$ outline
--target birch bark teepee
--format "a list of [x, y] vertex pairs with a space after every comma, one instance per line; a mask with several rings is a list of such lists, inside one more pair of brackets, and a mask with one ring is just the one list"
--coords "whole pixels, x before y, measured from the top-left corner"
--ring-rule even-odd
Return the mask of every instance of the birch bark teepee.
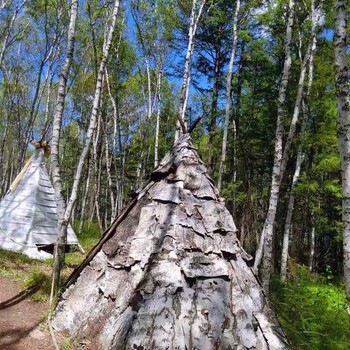
[[151, 179], [136, 195], [69, 279], [68, 286], [55, 311], [52, 324], [57, 331], [66, 331], [78, 342], [83, 338], [87, 349], [204, 349], [271, 349], [280, 350], [288, 348], [287, 344], [260, 285], [246, 263], [252, 258], [240, 247], [233, 218], [225, 207], [207, 173], [206, 168], [193, 146], [189, 134], [180, 137], [169, 154], [165, 156], [151, 175]]

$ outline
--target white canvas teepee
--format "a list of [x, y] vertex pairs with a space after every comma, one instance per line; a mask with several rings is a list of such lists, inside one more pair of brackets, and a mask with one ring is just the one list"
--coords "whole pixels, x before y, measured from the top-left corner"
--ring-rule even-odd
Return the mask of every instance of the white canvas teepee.
[[[57, 207], [53, 188], [46, 170], [43, 155], [43, 149], [38, 147], [10, 188], [8, 194], [4, 197], [0, 203], [0, 248], [23, 253], [32, 258], [41, 259], [45, 259], [51, 257], [50, 252], [56, 240], [57, 234]], [[68, 226], [67, 244], [72, 245], [77, 245], [81, 249], [76, 236], [71, 226]]]

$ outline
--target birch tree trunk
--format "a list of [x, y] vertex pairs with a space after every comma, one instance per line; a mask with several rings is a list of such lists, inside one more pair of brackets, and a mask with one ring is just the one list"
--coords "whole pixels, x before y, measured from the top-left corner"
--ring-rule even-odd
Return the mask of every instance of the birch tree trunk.
[[15, 8], [9, 24], [5, 35], [0, 53], [0, 69], [2, 69], [3, 63], [4, 58], [6, 50], [8, 47], [11, 32], [18, 17], [18, 15], [21, 10], [25, 4], [27, 0], [25, 0], [20, 4], [16, 3], [16, 8]]
[[65, 101], [68, 76], [72, 61], [74, 51], [75, 29], [76, 21], [78, 10], [78, 0], [71, 0], [70, 20], [68, 32], [68, 36], [67, 49], [65, 61], [60, 74], [57, 100], [54, 114], [51, 147], [51, 169], [53, 185], [55, 192], [55, 196], [57, 204], [58, 226], [58, 235], [54, 250], [52, 278], [52, 286], [50, 304], [52, 303], [52, 298], [53, 292], [57, 290], [59, 285], [60, 273], [64, 257], [64, 252], [67, 236], [67, 222], [65, 222], [65, 211], [66, 209], [59, 162], [59, 146], [62, 118]]
[[90, 182], [91, 168], [90, 164], [88, 164], [88, 174], [86, 179], [85, 188], [82, 200], [81, 210], [80, 217], [79, 231], [77, 232], [81, 233], [83, 228], [85, 211], [86, 207], [87, 198], [89, 191]]
[[227, 148], [227, 141], [229, 124], [231, 108], [232, 104], [231, 100], [232, 82], [232, 76], [234, 59], [236, 51], [238, 35], [237, 37], [237, 28], [238, 16], [240, 8], [240, 0], [237, 0], [233, 22], [232, 37], [232, 47], [230, 59], [228, 69], [226, 80], [226, 95], [225, 117], [223, 135], [221, 156], [219, 168], [218, 179], [217, 187], [220, 192], [222, 184], [222, 179], [225, 165]]
[[156, 125], [155, 135], [154, 156], [154, 165], [155, 169], [158, 165], [159, 161], [159, 138], [160, 124], [161, 104], [161, 91], [162, 73], [161, 69], [159, 69], [157, 75], [157, 104]]
[[144, 33], [144, 31], [140, 24], [135, 9], [136, 5], [132, 0], [132, 6], [131, 6], [133, 18], [137, 28], [138, 35], [143, 53], [144, 55], [144, 60], [146, 68], [147, 80], [147, 116], [148, 120], [150, 120], [152, 115], [152, 100], [151, 79], [150, 63], [149, 54], [149, 47], [147, 51], [147, 48], [143, 37]]
[[150, 66], [149, 61], [145, 53], [145, 60], [147, 76], [147, 101], [148, 99], [147, 108], [147, 114], [148, 120], [150, 120], [152, 116], [152, 96], [151, 85], [151, 81]]
[[284, 128], [284, 120], [286, 97], [286, 92], [288, 84], [291, 64], [292, 31], [294, 18], [294, 10], [295, 4], [294, 0], [289, 0], [289, 13], [287, 21], [284, 52], [285, 52], [285, 57], [282, 75], [279, 90], [277, 114], [277, 120], [275, 140], [274, 160], [268, 212], [264, 224], [260, 239], [260, 242], [256, 254], [254, 266], [254, 272], [257, 273], [264, 253], [264, 266], [261, 272], [262, 276], [262, 284], [268, 294], [270, 272], [272, 267], [272, 251], [273, 227], [276, 215], [279, 192], [279, 185], [281, 173], [282, 158], [283, 152], [282, 148]]
[[303, 153], [301, 148], [298, 152], [296, 163], [295, 170], [293, 177], [291, 186], [289, 199], [288, 203], [288, 207], [285, 226], [284, 230], [283, 241], [282, 253], [281, 258], [281, 278], [283, 281], [286, 279], [287, 269], [288, 256], [289, 244], [289, 240], [291, 228], [292, 217], [294, 208], [295, 198], [295, 191], [296, 185], [299, 179], [301, 167], [304, 157]]
[[[111, 23], [108, 32], [107, 38], [103, 50], [103, 54], [98, 73], [94, 97], [92, 111], [89, 126], [86, 135], [83, 149], [81, 154], [79, 160], [75, 175], [71, 193], [66, 209], [64, 201], [60, 205], [58, 203], [59, 228], [55, 252], [56, 258], [54, 285], [56, 288], [58, 285], [60, 272], [64, 256], [64, 251], [67, 234], [67, 227], [77, 196], [81, 176], [84, 163], [90, 148], [92, 137], [95, 130], [102, 89], [102, 84], [105, 68], [109, 53], [116, 24], [116, 20], [119, 8], [119, 0], [115, 0], [114, 6], [111, 18]], [[59, 133], [63, 108], [61, 109], [59, 122], [55, 124], [56, 132], [56, 144], [55, 157], [51, 159], [56, 171], [55, 176], [53, 176], [56, 182], [57, 190], [56, 192], [62, 192], [62, 187], [60, 179], [59, 172], [57, 174], [57, 169], [59, 169], [58, 160], [58, 149]], [[57, 198], [62, 202], [62, 196], [58, 195]], [[65, 83], [66, 85], [67, 78], [65, 78]], [[62, 108], [64, 103], [64, 99], [63, 98]], [[77, 5], [73, 8], [77, 9]], [[56, 158], [56, 162], [52, 161]]]
[[78, 164], [72, 188], [72, 192], [66, 209], [65, 218], [69, 220], [71, 212], [76, 200], [83, 166], [89, 150], [91, 143], [93, 134], [95, 130], [97, 117], [99, 108], [102, 89], [103, 78], [106, 64], [108, 57], [116, 24], [116, 19], [118, 14], [119, 6], [119, 0], [115, 0], [113, 11], [111, 18], [111, 23], [109, 28], [107, 37], [106, 42], [104, 46], [102, 58], [99, 68], [94, 97], [93, 102], [93, 106], [89, 126], [86, 135], [84, 145]]
[[94, 134], [93, 141], [92, 140], [93, 144], [92, 150], [93, 149], [92, 155], [94, 167], [94, 196], [96, 212], [96, 215], [99, 226], [100, 232], [103, 232], [103, 227], [100, 212], [99, 200], [100, 190], [100, 172], [99, 159], [97, 153], [99, 142], [100, 137], [101, 121], [101, 113], [99, 113], [97, 120], [97, 127]]
[[[40, 92], [41, 83], [42, 79], [42, 75], [45, 70], [46, 64], [57, 54], [56, 49], [58, 42], [61, 37], [61, 33], [56, 31], [51, 44], [47, 32], [48, 34], [48, 24], [46, 21], [45, 26], [45, 52], [40, 62], [38, 70], [35, 91], [30, 108], [29, 119], [26, 125], [25, 136], [25, 146], [29, 143], [31, 136], [31, 131], [37, 117], [38, 109], [38, 105], [41, 99]], [[47, 75], [45, 79], [44, 89], [48, 79], [48, 73], [51, 67], [52, 63], [50, 63], [48, 68], [46, 68], [47, 72]], [[24, 148], [22, 154], [21, 159], [21, 163], [23, 165], [26, 151], [26, 148]], [[59, 23], [61, 20], [62, 10], [61, 12], [61, 8], [58, 12], [57, 22]], [[47, 12], [46, 10], [45, 16], [47, 16]]]
[[312, 214], [312, 220], [311, 218], [312, 225], [310, 235], [310, 248], [309, 267], [309, 272], [313, 272], [314, 268], [315, 249], [315, 236], [316, 238], [315, 231], [316, 233], [315, 223], [314, 214]]
[[[301, 167], [304, 158], [303, 147], [303, 141], [308, 115], [306, 101], [302, 101], [303, 118], [301, 122], [302, 123], [300, 135], [300, 142], [298, 147], [296, 164], [291, 187], [284, 232], [281, 262], [281, 279], [285, 281], [287, 272], [287, 266], [289, 243], [289, 239], [291, 227], [291, 222], [294, 209], [295, 195], [295, 191], [296, 185], [299, 179]], [[305, 98], [308, 102], [309, 100], [313, 79], [313, 64], [316, 51], [317, 38], [316, 35], [316, 27], [319, 19], [315, 13], [314, 0], [311, 2], [312, 14], [311, 43], [309, 62], [308, 66], [309, 70], [308, 84]], [[282, 172], [284, 172], [285, 165], [282, 168]], [[286, 165], [286, 161], [284, 157], [283, 161]]]
[[[116, 215], [115, 206], [115, 200], [113, 190], [113, 184], [111, 172], [112, 157], [110, 157], [109, 152], [109, 144], [107, 134], [105, 134], [105, 150], [106, 166], [107, 178], [108, 182], [106, 183], [108, 184], [107, 188], [108, 191], [107, 198], [109, 194], [111, 206], [111, 215], [110, 219], [112, 223]], [[107, 219], [105, 220], [108, 220], [108, 216]]]
[[[336, 7], [335, 31], [334, 38], [335, 60], [334, 70], [335, 68], [335, 81], [337, 108], [337, 130], [340, 154], [342, 174], [342, 193], [343, 231], [344, 276], [348, 305], [350, 305], [350, 104], [349, 77], [346, 59], [346, 55], [347, 37], [346, 33], [347, 19], [347, 1], [343, 0], [336, 0]], [[350, 311], [350, 306], [347, 310]]]
[[183, 126], [185, 125], [185, 115], [187, 104], [189, 89], [190, 81], [190, 77], [192, 58], [193, 51], [194, 45], [194, 39], [198, 24], [203, 8], [205, 4], [206, 0], [201, 0], [197, 15], [196, 10], [197, 0], [192, 0], [192, 8], [190, 18], [189, 36], [187, 49], [182, 80], [182, 84], [180, 92], [180, 97], [178, 113], [176, 125], [175, 142], [181, 134], [183, 130]]
[[[295, 135], [297, 122], [299, 118], [304, 87], [304, 83], [307, 66], [311, 53], [312, 46], [314, 41], [315, 31], [314, 32], [309, 43], [306, 55], [303, 60], [299, 79], [296, 100], [288, 134], [282, 156], [279, 172], [278, 181], [274, 184], [276, 188], [277, 192], [274, 211], [276, 213], [278, 203], [280, 186], [285, 173], [293, 140]], [[272, 231], [268, 231], [267, 238], [264, 243], [263, 252], [264, 257], [262, 263], [261, 276], [265, 289], [268, 290], [268, 286], [273, 267], [272, 264], [273, 256], [272, 245], [271, 243], [273, 239], [273, 228], [275, 220], [275, 213], [270, 227]], [[300, 177], [298, 173], [296, 177]], [[297, 178], [292, 180], [297, 181]], [[294, 205], [294, 198], [293, 200], [293, 207]]]

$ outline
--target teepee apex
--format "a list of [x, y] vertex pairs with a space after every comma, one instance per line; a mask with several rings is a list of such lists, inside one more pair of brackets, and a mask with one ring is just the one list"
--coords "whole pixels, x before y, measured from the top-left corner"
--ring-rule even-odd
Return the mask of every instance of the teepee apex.
[[[43, 157], [45, 150], [43, 147], [36, 147], [32, 156], [26, 164], [11, 186], [10, 189], [0, 203], [0, 248], [23, 253], [33, 258], [44, 259], [52, 256], [50, 252], [56, 240], [57, 234], [57, 207], [53, 190], [48, 173], [47, 174]], [[70, 225], [68, 231], [67, 243], [71, 245], [76, 245], [80, 248], [77, 238]]]
[[52, 325], [58, 331], [68, 332], [71, 337], [84, 342], [87, 349], [140, 349], [144, 350], [171, 349], [259, 349], [281, 350], [289, 348], [261, 287], [246, 262], [250, 258], [241, 247], [236, 236], [236, 228], [232, 217], [225, 207], [207, 172], [206, 168], [192, 144], [190, 136], [185, 134], [178, 139], [173, 148], [163, 159], [151, 175], [149, 182], [140, 189], [135, 197], [73, 274], [54, 314]]

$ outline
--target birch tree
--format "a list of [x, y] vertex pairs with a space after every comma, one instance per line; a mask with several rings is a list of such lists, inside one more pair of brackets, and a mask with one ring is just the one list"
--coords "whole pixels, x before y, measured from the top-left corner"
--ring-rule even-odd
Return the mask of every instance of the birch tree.
[[197, 0], [192, 0], [192, 6], [190, 18], [190, 24], [188, 36], [188, 44], [185, 58], [184, 69], [182, 79], [182, 83], [180, 91], [179, 110], [178, 108], [176, 127], [175, 140], [186, 130], [185, 121], [185, 116], [189, 91], [190, 80], [191, 74], [191, 68], [192, 58], [194, 46], [194, 39], [201, 14], [206, 1], [207, 0], [201, 0], [197, 11]]
[[[28, 120], [26, 126], [24, 143], [27, 145], [30, 139], [33, 126], [37, 118], [39, 105], [41, 101], [42, 95], [48, 81], [48, 73], [50, 70], [53, 62], [56, 58], [59, 49], [58, 45], [63, 35], [64, 29], [61, 24], [63, 20], [63, 8], [59, 7], [56, 12], [48, 6], [46, 1], [44, 5], [39, 7], [39, 11], [44, 9], [43, 31], [45, 40], [42, 46], [43, 48], [38, 66], [35, 70], [37, 70], [37, 76], [35, 86], [35, 91], [31, 103]], [[43, 76], [46, 69], [46, 75], [43, 88], [41, 88]], [[26, 149], [24, 149], [21, 156], [21, 163], [23, 163]]]
[[63, 261], [65, 247], [67, 236], [67, 228], [68, 222], [65, 222], [65, 213], [66, 209], [61, 177], [61, 174], [59, 160], [59, 145], [62, 119], [67, 89], [67, 83], [74, 52], [75, 30], [78, 8], [78, 0], [72, 0], [71, 4], [66, 57], [60, 75], [57, 100], [53, 120], [53, 128], [51, 146], [51, 170], [53, 186], [55, 191], [55, 196], [57, 204], [58, 226], [58, 235], [54, 250], [51, 297], [50, 304], [52, 301], [52, 297], [53, 293], [59, 286], [60, 273]]
[[[347, 44], [347, 36], [346, 32], [347, 24], [347, 1], [343, 0], [336, 0], [336, 7], [335, 30], [334, 39], [335, 61], [334, 70], [335, 68], [335, 81], [337, 108], [337, 133], [338, 137], [341, 162], [342, 178], [342, 198], [343, 232], [343, 246], [344, 272], [346, 292], [348, 303], [350, 306], [350, 103], [349, 74], [346, 60]], [[348, 312], [350, 312], [350, 308], [348, 305]]]
[[[95, 131], [99, 108], [102, 90], [102, 86], [105, 68], [112, 43], [113, 36], [116, 25], [116, 21], [119, 8], [119, 0], [115, 0], [106, 39], [104, 44], [102, 58], [99, 67], [91, 113], [90, 121], [85, 138], [83, 149], [78, 162], [71, 193], [68, 203], [66, 208], [64, 201], [57, 198], [61, 202], [58, 205], [58, 217], [59, 225], [58, 236], [55, 251], [54, 286], [58, 286], [60, 271], [64, 257], [64, 251], [67, 234], [67, 228], [77, 196], [84, 163], [90, 148], [92, 139]], [[60, 176], [58, 171], [57, 173], [58, 162], [53, 164], [56, 169], [55, 177], [54, 175], [53, 178], [56, 183], [60, 183]], [[57, 121], [56, 129], [60, 127], [60, 120]], [[59, 186], [56, 185], [55, 193], [59, 192]], [[59, 133], [56, 137], [58, 143], [59, 137]]]
[[259, 267], [264, 253], [265, 264], [264, 271], [262, 271], [262, 278], [263, 286], [268, 293], [269, 277], [272, 261], [271, 262], [272, 249], [273, 229], [277, 208], [279, 192], [279, 187], [281, 172], [283, 149], [284, 119], [286, 106], [286, 92], [288, 84], [291, 64], [292, 28], [293, 30], [294, 14], [294, 10], [295, 4], [294, 0], [290, 0], [288, 10], [289, 10], [286, 28], [284, 51], [285, 55], [284, 64], [279, 88], [277, 114], [277, 120], [275, 138], [274, 159], [268, 212], [266, 216], [260, 239], [259, 246], [256, 253], [254, 265], [254, 272], [257, 273]]
[[[310, 101], [309, 100], [313, 78], [313, 68], [314, 58], [316, 51], [317, 38], [316, 35], [316, 25], [318, 24], [320, 12], [320, 7], [315, 12], [315, 7], [314, 0], [311, 1], [311, 16], [312, 20], [311, 31], [311, 36], [307, 55], [308, 61], [308, 79], [307, 90], [303, 101], [297, 97], [296, 103], [293, 115], [296, 115], [296, 108], [300, 109], [301, 106], [302, 108], [303, 117], [301, 123], [300, 142], [298, 147], [296, 163], [291, 186], [287, 212], [283, 238], [283, 242], [281, 260], [281, 279], [286, 280], [288, 253], [289, 243], [289, 239], [291, 228], [291, 224], [295, 200], [295, 189], [300, 176], [301, 166], [304, 158], [303, 145], [303, 141], [308, 115], [306, 101]], [[300, 79], [299, 84], [298, 94], [302, 95], [301, 84], [304, 84], [303, 79]], [[304, 61], [300, 78], [302, 78], [302, 74], [306, 67], [307, 61]], [[283, 159], [284, 164], [287, 162], [288, 156]]]
[[159, 142], [160, 120], [162, 93], [162, 78], [166, 53], [169, 45], [165, 37], [165, 8], [173, 5], [163, 1], [132, 0], [132, 14], [137, 30], [137, 37], [140, 44], [145, 64], [147, 80], [146, 106], [146, 115], [149, 124], [156, 108], [156, 114], [154, 142], [154, 166], [158, 166], [159, 156]]
[[[233, 65], [236, 52], [237, 42], [238, 37], [237, 32], [237, 28], [238, 16], [240, 8], [240, 0], [236, 0], [236, 5], [235, 12], [233, 20], [232, 37], [232, 47], [228, 69], [226, 80], [226, 92], [225, 96], [226, 100], [225, 111], [225, 115], [223, 135], [222, 144], [221, 156], [219, 168], [218, 180], [217, 187], [219, 191], [221, 190], [223, 173], [224, 173], [225, 159], [226, 161], [227, 143], [228, 132], [230, 117], [232, 104], [231, 100], [232, 84], [232, 79]], [[235, 132], [235, 121], [233, 121], [233, 127]]]
[[[9, 23], [5, 29], [4, 27], [4, 39], [3, 39], [0, 51], [0, 69], [2, 69], [4, 57], [7, 49], [8, 49], [9, 45], [14, 42], [15, 37], [19, 35], [21, 33], [13, 33], [13, 29], [16, 21], [27, 0], [23, 0], [20, 4], [17, 0]], [[1, 5], [0, 10], [4, 9], [7, 4], [7, 2], [3, 2], [2, 7]]]

